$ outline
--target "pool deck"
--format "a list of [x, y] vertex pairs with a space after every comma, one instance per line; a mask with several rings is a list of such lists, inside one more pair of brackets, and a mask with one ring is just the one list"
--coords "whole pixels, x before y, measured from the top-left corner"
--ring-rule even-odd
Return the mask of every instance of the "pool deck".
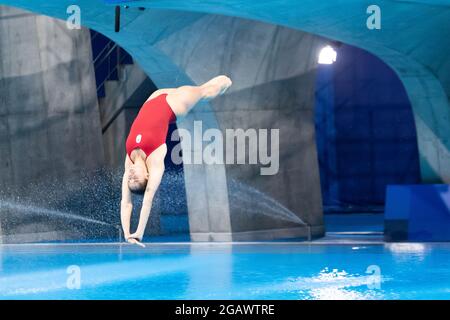
[[[214, 242], [201, 242], [191, 241], [189, 234], [175, 234], [163, 236], [155, 236], [143, 239], [146, 246], [164, 246], [171, 245], [190, 246], [239, 245], [262, 244], [285, 244], [302, 246], [315, 245], [349, 245], [364, 244], [381, 245], [385, 244], [383, 237], [383, 214], [365, 213], [358, 213], [356, 214], [326, 214], [324, 218], [327, 231], [324, 237], [308, 241], [299, 238], [262, 241], [240, 241], [228, 242], [224, 241]], [[107, 240], [100, 239], [91, 241], [53, 241], [49, 242], [44, 240], [35, 243], [16, 241], [4, 241], [3, 245], [13, 246], [20, 243], [24, 245], [87, 245], [111, 245], [116, 246], [120, 244], [127, 246], [127, 243], [120, 242], [119, 238]], [[2, 246], [1, 236], [0, 238], [0, 246]]]

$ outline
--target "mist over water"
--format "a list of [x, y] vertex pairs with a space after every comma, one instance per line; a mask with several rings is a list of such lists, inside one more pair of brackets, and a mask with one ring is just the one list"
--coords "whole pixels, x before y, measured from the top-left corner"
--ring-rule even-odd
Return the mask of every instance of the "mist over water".
[[[117, 241], [120, 227], [120, 210], [122, 169], [101, 169], [97, 170], [77, 173], [63, 181], [56, 179], [44, 178], [39, 182], [29, 184], [21, 188], [13, 187], [0, 189], [0, 218], [2, 225], [3, 235], [10, 236], [32, 233], [48, 233], [57, 232], [62, 235], [62, 239], [83, 241], [106, 240]], [[186, 217], [180, 220], [177, 216], [187, 216], [187, 205], [183, 170], [168, 170], [164, 175], [162, 182], [153, 202], [152, 211], [145, 235], [157, 235], [174, 233], [189, 233]], [[230, 179], [228, 188], [231, 211], [243, 217], [251, 219], [260, 217], [271, 218], [275, 221], [281, 220], [299, 225], [307, 225], [297, 215], [266, 194], [244, 183]], [[131, 233], [137, 227], [142, 201], [142, 195], [133, 195], [133, 208]], [[166, 231], [162, 226], [161, 216], [170, 215], [170, 231]]]
[[[56, 232], [63, 233], [68, 239], [81, 240], [108, 240], [117, 241], [120, 227], [120, 213], [121, 185], [123, 173], [123, 169], [102, 169], [77, 173], [63, 181], [47, 177], [38, 182], [29, 184], [25, 187], [19, 188], [13, 186], [0, 190], [0, 217], [3, 227], [3, 234], [13, 236], [17, 234]], [[160, 214], [179, 215], [187, 214], [184, 180], [182, 172], [169, 170], [165, 174], [159, 190], [154, 199], [152, 213], [148, 225], [146, 234], [154, 235], [161, 233], [160, 220]], [[132, 231], [136, 228], [142, 201], [142, 195], [133, 195], [133, 202]]]
[[232, 211], [236, 211], [240, 214], [246, 214], [252, 216], [263, 216], [279, 220], [279, 219], [301, 225], [307, 225], [304, 221], [293, 212], [268, 195], [251, 186], [233, 179], [229, 180], [229, 200]]
[[35, 215], [39, 216], [54, 217], [63, 218], [71, 220], [77, 220], [89, 223], [99, 224], [102, 225], [113, 226], [112, 224], [97, 220], [77, 215], [60, 211], [28, 205], [14, 203], [9, 201], [0, 200], [0, 210], [5, 209], [13, 210], [21, 213], [22, 214]]

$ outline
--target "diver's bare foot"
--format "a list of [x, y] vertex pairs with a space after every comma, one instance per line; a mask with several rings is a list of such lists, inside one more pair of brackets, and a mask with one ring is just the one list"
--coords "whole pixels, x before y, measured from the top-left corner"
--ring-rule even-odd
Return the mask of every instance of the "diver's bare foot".
[[232, 84], [232, 82], [230, 78], [224, 75], [220, 75], [212, 79], [201, 86], [204, 89], [205, 99], [212, 99], [220, 95], [224, 94], [227, 90]]

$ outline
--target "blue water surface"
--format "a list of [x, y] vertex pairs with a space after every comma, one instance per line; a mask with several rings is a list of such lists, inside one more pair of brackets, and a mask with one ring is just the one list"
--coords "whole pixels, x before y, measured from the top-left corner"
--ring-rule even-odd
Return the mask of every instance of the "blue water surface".
[[0, 299], [450, 299], [450, 244], [409, 244], [337, 245], [294, 243], [210, 244], [205, 243], [195, 244], [189, 243], [179, 244], [153, 243], [144, 249], [126, 244], [76, 244], [6, 245], [0, 246]]

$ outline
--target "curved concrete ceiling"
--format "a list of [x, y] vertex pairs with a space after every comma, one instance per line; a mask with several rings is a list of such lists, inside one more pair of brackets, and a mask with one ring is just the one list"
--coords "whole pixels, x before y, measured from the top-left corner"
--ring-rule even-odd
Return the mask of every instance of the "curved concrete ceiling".
[[424, 182], [450, 182], [450, 110], [449, 106], [450, 88], [450, 43], [448, 36], [450, 29], [450, 0], [381, 0], [376, 3], [381, 9], [381, 30], [368, 30], [366, 23], [368, 17], [367, 8], [374, 2], [357, 0], [324, 1], [310, 0], [263, 0], [259, 1], [241, 0], [187, 0], [183, 1], [163, 0], [128, 1], [128, 5], [159, 9], [167, 9], [219, 14], [257, 20], [293, 28], [347, 43], [365, 49], [379, 57], [394, 69], [402, 81], [410, 99], [415, 115], [421, 164], [421, 172]]
[[367, 8], [373, 1], [350, 0], [332, 1], [302, 0], [301, 2], [294, 0], [283, 1], [277, 0], [248, 1], [242, 0], [187, 0], [183, 1], [157, 0], [130, 1], [128, 4], [150, 8], [170, 9], [211, 13], [247, 18], [290, 27], [344, 42], [369, 50], [378, 55], [382, 55], [381, 50], [393, 51], [408, 57], [427, 67], [442, 83], [450, 97], [450, 59], [448, 53], [450, 49], [450, 42], [448, 36], [450, 29], [450, 0], [382, 0], [376, 2], [381, 10], [382, 24], [380, 30], [369, 30], [366, 26]]
[[[122, 1], [131, 6], [220, 14], [257, 20], [302, 30], [357, 46], [382, 56], [381, 50], [392, 51], [410, 58], [426, 67], [440, 80], [450, 97], [450, 59], [448, 54], [450, 47], [448, 36], [450, 29], [450, 0], [378, 0], [377, 4], [381, 10], [382, 21], [381, 30], [369, 30], [366, 26], [367, 15], [366, 10], [372, 1], [351, 0], [329, 1], [305, 0], [263, 0], [259, 1], [247, 0], [186, 0], [182, 1], [166, 0], [143, 0], [139, 1]], [[95, 0], [86, 1], [30, 0], [0, 0], [0, 3], [13, 5], [54, 16], [64, 17], [67, 5], [78, 4], [82, 7], [86, 7], [99, 18], [104, 17], [107, 10], [105, 1]], [[123, 11], [123, 15], [126, 19], [127, 11]]]

